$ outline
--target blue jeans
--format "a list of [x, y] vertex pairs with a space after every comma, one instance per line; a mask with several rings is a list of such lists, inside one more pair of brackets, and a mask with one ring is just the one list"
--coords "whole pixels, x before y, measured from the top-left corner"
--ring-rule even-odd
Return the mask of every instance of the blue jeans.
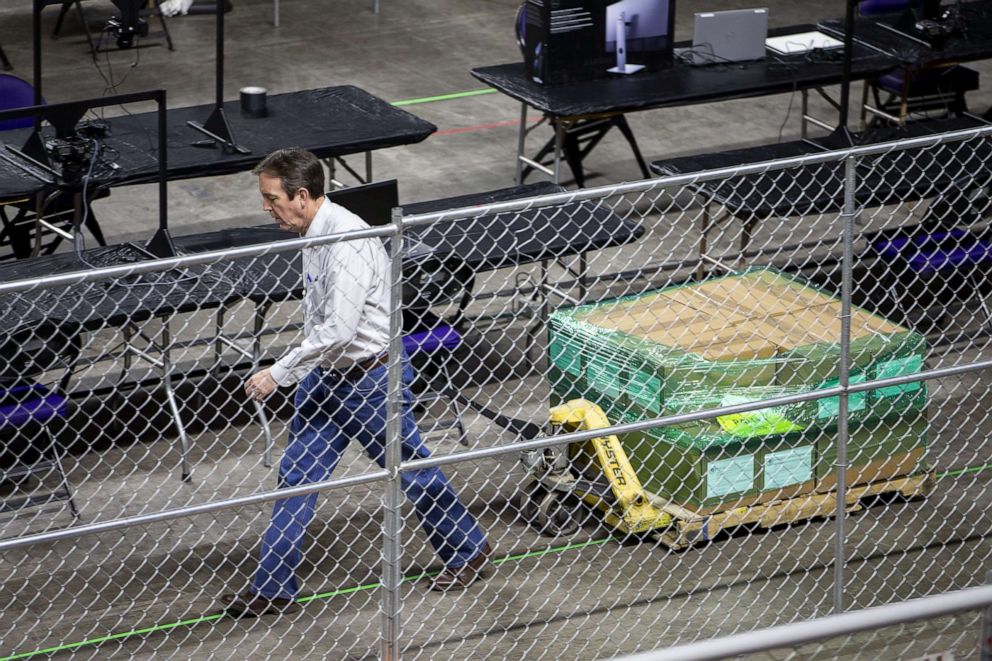
[[[351, 438], [357, 438], [371, 458], [384, 468], [387, 379], [387, 367], [382, 365], [352, 380], [317, 368], [299, 383], [295, 397], [295, 414], [291, 423], [288, 445], [279, 467], [280, 488], [316, 482], [328, 479]], [[413, 505], [430, 542], [447, 567], [460, 567], [480, 553], [485, 536], [438, 467], [400, 474], [403, 491]], [[313, 518], [317, 493], [277, 500], [263, 539], [259, 566], [251, 590], [267, 598], [295, 598], [300, 591], [295, 572], [301, 560], [301, 546], [306, 527]], [[403, 461], [431, 456], [421, 438], [412, 414], [410, 386], [413, 376], [412, 368], [404, 358], [403, 372], [402, 455]]]

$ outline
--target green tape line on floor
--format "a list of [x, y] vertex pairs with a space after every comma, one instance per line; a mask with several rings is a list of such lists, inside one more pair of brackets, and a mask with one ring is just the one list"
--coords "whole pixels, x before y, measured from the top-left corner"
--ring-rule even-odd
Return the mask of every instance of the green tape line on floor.
[[[88, 645], [97, 645], [103, 643], [151, 633], [165, 631], [184, 626], [191, 626], [217, 620], [225, 616], [221, 613], [176, 622], [151, 626], [85, 640], [3, 657], [0, 661], [9, 661], [76, 649]], [[604, 544], [613, 538], [611, 537], [508, 556], [494, 560], [492, 564], [499, 565], [505, 563]], [[377, 588], [382, 584], [376, 582], [304, 597], [297, 599], [298, 603], [304, 604], [309, 602]], [[433, 575], [439, 572], [424, 572], [404, 577], [403, 582], [416, 581]]]
[[942, 472], [937, 474], [937, 479], [941, 479], [947, 477], [957, 477], [965, 474], [982, 472], [986, 470], [992, 469], [992, 463], [979, 466], [968, 467], [959, 469], [954, 469]]
[[427, 103], [451, 100], [494, 93], [497, 91], [491, 88], [485, 88], [483, 89], [473, 90], [446, 94], [442, 95], [402, 100], [391, 102], [391, 105], [398, 107]]

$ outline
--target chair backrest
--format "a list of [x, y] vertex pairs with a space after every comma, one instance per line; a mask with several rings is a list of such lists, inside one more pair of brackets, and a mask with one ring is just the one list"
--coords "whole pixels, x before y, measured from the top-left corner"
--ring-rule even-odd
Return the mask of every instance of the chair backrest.
[[33, 328], [28, 328], [0, 337], [0, 385], [8, 386], [25, 381], [42, 373], [52, 370], [70, 370], [82, 348], [78, 330], [68, 325], [43, 323]]
[[920, 3], [919, 0], [862, 0], [859, 4], [859, 13], [863, 16], [872, 16], [882, 14], [891, 14], [900, 12], [908, 8], [917, 9]]
[[[31, 84], [16, 76], [8, 74], [0, 74], [0, 110], [8, 110], [26, 107], [34, 105], [34, 89]], [[0, 120], [0, 131], [5, 131], [31, 127], [34, 123], [34, 119], [30, 117], [16, 119]]]

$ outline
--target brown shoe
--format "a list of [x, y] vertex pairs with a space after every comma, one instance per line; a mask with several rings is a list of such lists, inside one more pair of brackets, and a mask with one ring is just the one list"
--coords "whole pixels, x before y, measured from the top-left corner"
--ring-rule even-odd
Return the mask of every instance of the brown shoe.
[[480, 578], [489, 561], [493, 551], [488, 543], [485, 541], [478, 554], [462, 566], [445, 568], [443, 572], [433, 579], [430, 589], [436, 591], [451, 591], [462, 590], [470, 586]]
[[240, 594], [228, 594], [221, 597], [225, 614], [238, 618], [251, 618], [271, 614], [285, 614], [297, 611], [300, 607], [293, 599], [279, 598], [268, 598], [246, 591]]

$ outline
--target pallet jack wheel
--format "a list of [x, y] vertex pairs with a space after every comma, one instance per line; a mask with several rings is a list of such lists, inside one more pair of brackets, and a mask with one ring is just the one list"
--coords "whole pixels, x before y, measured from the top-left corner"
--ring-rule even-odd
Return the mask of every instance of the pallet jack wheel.
[[579, 505], [578, 500], [571, 495], [550, 489], [536, 481], [531, 483], [526, 487], [521, 495], [520, 512], [525, 521], [543, 535], [552, 536], [566, 536], [578, 531], [580, 524], [577, 509]]

